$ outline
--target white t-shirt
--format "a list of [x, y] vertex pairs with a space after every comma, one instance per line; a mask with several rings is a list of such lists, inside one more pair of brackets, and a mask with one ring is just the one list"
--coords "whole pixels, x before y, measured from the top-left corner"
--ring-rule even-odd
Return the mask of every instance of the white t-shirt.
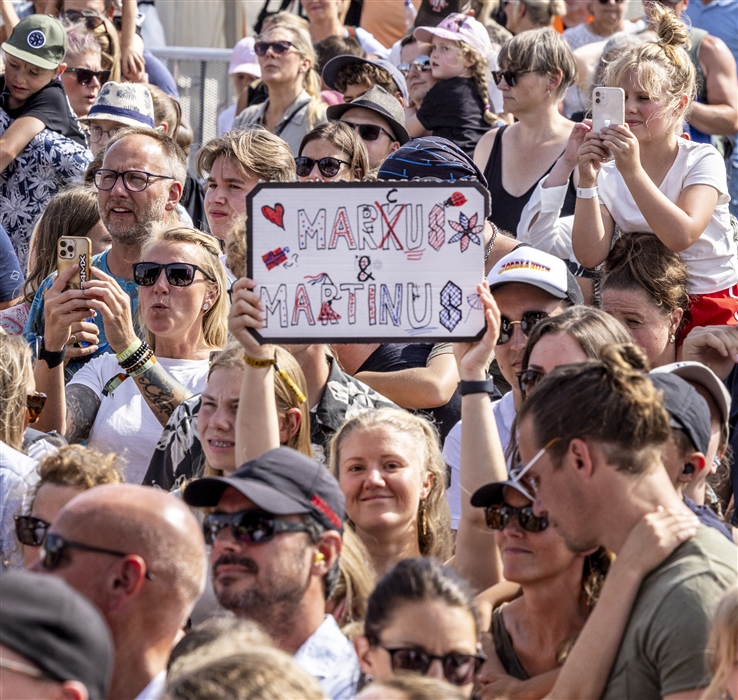
[[[122, 371], [114, 354], [105, 354], [90, 361], [73, 376], [68, 385], [80, 384], [91, 388], [100, 400], [100, 406], [89, 436], [89, 445], [105, 453], [113, 452], [127, 461], [124, 475], [127, 483], [141, 484], [163, 429], [143, 397], [135, 381], [128, 378], [114, 391], [113, 395], [103, 396], [102, 391], [106, 383]], [[205, 386], [209, 364], [208, 360], [187, 360], [160, 358], [156, 360], [172, 378], [195, 394], [201, 392]]]
[[[675, 161], [658, 189], [672, 202], [676, 203], [683, 189], [691, 185], [702, 184], [714, 187], [719, 193], [717, 205], [705, 230], [694, 244], [680, 253], [689, 270], [689, 294], [709, 294], [724, 290], [738, 283], [738, 268], [737, 253], [730, 222], [726, 169], [722, 156], [711, 144], [699, 143], [678, 138], [679, 149]], [[599, 199], [607, 208], [622, 233], [652, 231], [636, 204], [614, 162], [603, 163], [598, 179]]]
[[[458, 421], [448, 434], [443, 447], [443, 454], [446, 464], [451, 467], [451, 482], [446, 494], [451, 513], [452, 529], [456, 530], [461, 516], [460, 461], [462, 421]], [[501, 398], [493, 403], [493, 412], [503, 451], [506, 451], [510, 440], [512, 425], [516, 415], [513, 393], [511, 390]], [[508, 472], [511, 467], [508, 462]]]

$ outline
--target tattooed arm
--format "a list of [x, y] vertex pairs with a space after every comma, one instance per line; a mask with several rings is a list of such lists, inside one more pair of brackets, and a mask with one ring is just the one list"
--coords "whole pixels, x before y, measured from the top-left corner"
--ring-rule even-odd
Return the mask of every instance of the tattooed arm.
[[100, 405], [100, 399], [91, 388], [81, 384], [69, 384], [65, 391], [66, 405], [65, 437], [70, 444], [80, 443], [88, 438]]
[[134, 379], [145, 400], [161, 425], [165, 427], [170, 417], [181, 402], [191, 397], [193, 393], [172, 378], [160, 364], [156, 363], [148, 370]]

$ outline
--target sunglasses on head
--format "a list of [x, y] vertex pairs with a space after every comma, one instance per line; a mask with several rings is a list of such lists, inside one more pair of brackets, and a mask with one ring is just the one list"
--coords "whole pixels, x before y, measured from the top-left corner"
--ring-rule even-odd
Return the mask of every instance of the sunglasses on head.
[[528, 73], [537, 72], [532, 70], [519, 70], [515, 71], [508, 70], [504, 71], [492, 71], [492, 75], [495, 85], [499, 86], [503, 78], [510, 88], [517, 86], [518, 77], [519, 75]]
[[212, 282], [216, 282], [215, 279], [199, 266], [193, 264], [176, 262], [175, 263], [163, 264], [151, 262], [141, 262], [133, 265], [133, 276], [135, 283], [139, 286], [153, 286], [159, 278], [162, 269], [164, 269], [168, 283], [172, 286], [179, 287], [184, 287], [189, 286], [194, 282], [196, 271], [200, 271], [206, 278]]
[[50, 523], [38, 518], [29, 515], [27, 516], [14, 516], [15, 523], [16, 537], [20, 543], [29, 546], [39, 546], [42, 544]]
[[[598, 0], [599, 4], [603, 5], [607, 4], [611, 1], [609, 0]], [[626, 1], [624, 0], [614, 0], [615, 4], [621, 4]], [[669, 3], [669, 4], [673, 4], [672, 3]], [[676, 4], [677, 3], [673, 3], [674, 4]]]
[[270, 42], [262, 41], [256, 42], [254, 46], [254, 50], [257, 56], [265, 56], [268, 50], [271, 49], [274, 54], [279, 55], [283, 54], [291, 48], [296, 48], [292, 42], [285, 40]]
[[548, 313], [540, 311], [530, 311], [525, 313], [520, 321], [512, 321], [504, 316], [501, 317], [500, 330], [500, 336], [497, 342], [498, 346], [509, 342], [513, 334], [514, 329], [514, 325], [519, 324], [524, 335], [528, 337], [536, 325], [543, 319], [548, 317]]
[[67, 68], [65, 72], [75, 74], [78, 84], [86, 86], [90, 84], [95, 76], [101, 85], [105, 83], [110, 79], [111, 71], [107, 70], [93, 71], [89, 69], [81, 68]]
[[518, 521], [522, 529], [532, 533], [544, 531], [548, 526], [548, 519], [546, 515], [540, 516], [535, 516], [533, 512], [533, 504], [520, 507], [515, 507], [504, 504], [499, 504], [486, 507], [485, 512], [486, 524], [491, 529], [503, 531], [513, 517], [517, 516]]
[[[106, 554], [118, 557], [127, 557], [128, 553], [83, 544], [67, 540], [58, 534], [48, 533], [41, 546], [40, 559], [41, 566], [48, 571], [52, 571], [58, 568], [62, 563], [64, 556], [64, 552], [68, 549], [75, 549], [83, 551]], [[146, 571], [145, 577], [151, 581], [156, 577], [151, 572]]]
[[443, 656], [431, 655], [421, 648], [388, 648], [377, 641], [376, 645], [390, 654], [392, 671], [406, 671], [426, 675], [433, 661], [440, 660], [442, 664], [444, 676], [449, 683], [458, 686], [463, 686], [473, 682], [476, 678], [482, 665], [486, 660], [486, 656], [482, 654], [475, 655], [452, 652]]
[[408, 76], [412, 68], [414, 68], [419, 72], [426, 72], [431, 69], [430, 56], [424, 55], [416, 57], [413, 61], [400, 63], [397, 69], [406, 77]]
[[350, 166], [350, 163], [333, 157], [324, 157], [317, 160], [304, 156], [300, 156], [295, 158], [297, 176], [302, 177], [308, 177], [311, 173], [315, 165], [317, 164], [319, 172], [325, 177], [331, 178], [337, 175], [342, 165]]
[[276, 516], [259, 510], [250, 509], [233, 513], [208, 513], [203, 520], [203, 532], [206, 543], [212, 545], [224, 528], [229, 527], [234, 538], [240, 541], [253, 544], [264, 543], [273, 539], [277, 533], [288, 532], [311, 532], [306, 525], [282, 520]]
[[64, 13], [66, 19], [73, 23], [84, 20], [85, 25], [88, 30], [94, 30], [103, 25], [104, 21], [103, 19], [97, 11], [89, 9], [82, 10], [71, 10]]
[[46, 394], [39, 392], [35, 392], [26, 396], [26, 406], [30, 424], [36, 423], [39, 419], [41, 413], [43, 409], [47, 398]]
[[529, 368], [525, 370], [517, 372], [517, 377], [520, 390], [524, 398], [527, 397], [528, 393], [533, 389], [540, 379], [541, 379], [545, 376], [545, 372], [543, 370], [534, 368]]
[[378, 139], [380, 134], [383, 133], [389, 137], [392, 142], [396, 140], [395, 136], [381, 126], [369, 124], [358, 124], [347, 121], [343, 121], [349, 126], [357, 132], [361, 139], [365, 141], [373, 141]]

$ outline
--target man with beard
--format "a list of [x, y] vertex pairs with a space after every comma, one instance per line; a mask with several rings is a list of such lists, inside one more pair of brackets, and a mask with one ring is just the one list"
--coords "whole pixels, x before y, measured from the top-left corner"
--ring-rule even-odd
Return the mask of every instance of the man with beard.
[[165, 688], [167, 663], [171, 650], [178, 639], [204, 586], [206, 559], [205, 547], [198, 522], [181, 500], [162, 490], [128, 484], [109, 484], [92, 488], [69, 501], [53, 520], [33, 571], [52, 574], [60, 578], [90, 601], [100, 610], [112, 633], [115, 655], [109, 697], [118, 700], [157, 700]]
[[334, 700], [353, 697], [358, 673], [358, 663], [352, 645], [341, 632], [332, 616], [325, 614], [325, 604], [337, 583], [345, 500], [337, 482], [324, 465], [289, 448], [280, 447], [247, 462], [229, 477], [208, 477], [192, 481], [184, 490], [184, 501], [191, 506], [215, 509], [205, 516], [203, 526], [206, 542], [211, 545], [212, 583], [220, 604], [238, 616], [259, 623], [272, 638], [277, 647], [294, 656], [299, 665], [319, 680], [326, 695]]
[[[181, 148], [165, 133], [146, 127], [132, 127], [118, 132], [108, 143], [101, 170], [114, 171], [118, 176], [111, 190], [98, 189], [98, 199], [101, 218], [113, 239], [112, 248], [92, 258], [92, 265], [113, 276], [121, 287], [131, 297], [131, 310], [135, 315], [138, 299], [138, 289], [132, 278], [132, 265], [139, 261], [140, 250], [151, 223], [176, 223], [176, 208], [182, 193], [187, 173], [187, 159]], [[111, 351], [106, 339], [101, 316], [92, 313], [89, 320], [71, 324], [72, 335], [64, 353], [45, 352], [43, 346], [44, 316], [44, 294], [53, 282], [53, 274], [41, 284], [34, 299], [23, 334], [36, 350], [39, 359], [58, 364], [66, 356], [72, 358], [66, 367], [65, 378], [66, 382], [90, 358]], [[95, 174], [95, 184], [99, 183], [99, 175]]]

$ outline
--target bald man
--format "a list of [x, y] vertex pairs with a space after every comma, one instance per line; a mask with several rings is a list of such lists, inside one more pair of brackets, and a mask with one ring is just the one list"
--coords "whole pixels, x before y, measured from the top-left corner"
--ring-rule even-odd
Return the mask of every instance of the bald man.
[[204, 586], [206, 555], [202, 531], [196, 519], [182, 501], [161, 490], [128, 484], [113, 484], [96, 487], [77, 496], [62, 509], [51, 525], [34, 570], [50, 572], [64, 580], [98, 607], [111, 629], [115, 648], [115, 663], [109, 697], [118, 700], [155, 700], [164, 689], [167, 660], [175, 640], [188, 618]]

